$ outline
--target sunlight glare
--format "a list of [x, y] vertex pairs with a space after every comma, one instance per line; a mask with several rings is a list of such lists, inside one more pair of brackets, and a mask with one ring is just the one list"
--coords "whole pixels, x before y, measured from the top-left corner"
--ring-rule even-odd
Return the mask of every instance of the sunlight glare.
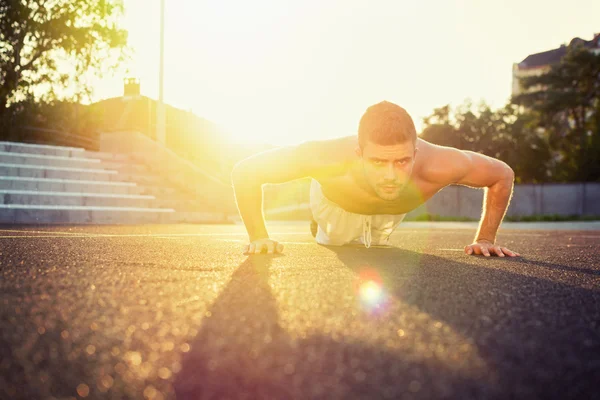
[[[328, 139], [356, 134], [358, 120], [367, 107], [384, 99], [401, 105], [411, 114], [419, 131], [423, 119], [435, 108], [449, 103], [456, 105], [469, 98], [476, 102], [484, 98], [490, 105], [501, 106], [510, 96], [512, 64], [533, 53], [554, 48], [576, 36], [589, 37], [596, 29], [600, 2], [588, 0], [579, 7], [565, 8], [563, 3], [552, 0], [543, 3], [543, 18], [539, 18], [540, 6], [537, 1], [525, 4], [517, 0], [487, 3], [470, 0], [459, 2], [414, 2], [346, 0], [292, 2], [271, 0], [215, 2], [167, 1], [165, 37], [165, 102], [186, 109], [227, 128], [232, 141], [242, 143], [296, 144], [306, 140]], [[125, 0], [126, 15], [124, 26], [129, 32], [129, 43], [135, 54], [129, 73], [141, 79], [143, 95], [157, 98], [159, 10], [159, 0]], [[122, 81], [119, 77], [110, 85], [98, 84], [98, 97], [105, 98], [121, 93]], [[515, 8], [520, 10], [517, 23], [507, 30], [504, 21], [515, 19]]]

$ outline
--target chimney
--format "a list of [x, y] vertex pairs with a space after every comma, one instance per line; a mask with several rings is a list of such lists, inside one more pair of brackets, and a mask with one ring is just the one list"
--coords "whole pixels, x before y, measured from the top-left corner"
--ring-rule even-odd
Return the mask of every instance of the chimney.
[[124, 81], [124, 97], [130, 97], [139, 96], [140, 94], [140, 83], [139, 79], [135, 78], [126, 78]]

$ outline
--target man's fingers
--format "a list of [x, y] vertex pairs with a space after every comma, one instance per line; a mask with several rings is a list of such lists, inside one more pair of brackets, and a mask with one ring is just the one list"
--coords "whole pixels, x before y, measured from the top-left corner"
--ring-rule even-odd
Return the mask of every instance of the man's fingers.
[[260, 244], [256, 245], [255, 255], [256, 254], [261, 254], [266, 245], [268, 250], [268, 246], [267, 245], [263, 243], [264, 244]]
[[269, 246], [268, 254], [282, 253], [284, 246], [280, 243], [276, 241], [273, 241]]
[[507, 248], [503, 248], [503, 252], [504, 250], [505, 254], [508, 254], [513, 257], [520, 256], [520, 254], [516, 252], [512, 251]]
[[504, 257], [505, 256], [503, 252], [499, 246], [494, 246], [493, 249], [496, 255], [500, 257]]
[[254, 247], [254, 251], [251, 253], [256, 254], [260, 254], [264, 245], [262, 244], [255, 244]]
[[516, 255], [516, 254], [507, 248], [505, 247], [503, 247], [501, 248], [504, 253], [505, 254], [511, 257], [517, 256]]
[[281, 253], [283, 252], [284, 246], [283, 244], [279, 243], [277, 243], [276, 248], [276, 252]]
[[267, 254], [273, 254], [275, 250], [276, 246], [276, 242], [271, 242], [266, 245], [267, 247]]
[[268, 241], [263, 242], [259, 241], [253, 242], [249, 244], [244, 247], [244, 254], [259, 254], [264, 253], [269, 254], [282, 253], [284, 246], [278, 242], [273, 240]]
[[520, 254], [512, 251], [505, 247], [497, 246], [492, 246], [488, 248], [486, 245], [472, 244], [464, 247], [465, 254], [485, 255], [483, 256], [489, 257], [492, 255], [496, 255], [500, 257], [509, 256], [513, 257], [520, 256]]

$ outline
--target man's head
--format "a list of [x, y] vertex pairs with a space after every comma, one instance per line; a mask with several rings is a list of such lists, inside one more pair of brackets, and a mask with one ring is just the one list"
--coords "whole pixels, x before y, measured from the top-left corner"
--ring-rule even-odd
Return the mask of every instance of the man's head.
[[366, 180], [380, 198], [391, 201], [397, 199], [408, 182], [413, 169], [416, 153], [417, 136], [415, 127], [411, 117], [402, 107], [387, 101], [383, 101], [368, 108], [360, 120], [358, 134], [359, 147], [355, 151], [363, 159], [364, 173]]

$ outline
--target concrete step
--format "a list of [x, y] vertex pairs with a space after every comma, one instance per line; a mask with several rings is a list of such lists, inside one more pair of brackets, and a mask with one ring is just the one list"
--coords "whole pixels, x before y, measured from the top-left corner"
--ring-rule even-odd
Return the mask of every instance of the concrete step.
[[62, 179], [39, 178], [12, 176], [0, 176], [0, 190], [18, 190], [41, 191], [70, 192], [84, 192], [101, 193], [124, 194], [140, 194], [155, 195], [155, 193], [161, 193], [170, 194], [171, 192], [167, 189], [161, 192], [159, 187], [151, 191], [132, 182], [123, 182], [84, 180]]
[[153, 204], [155, 207], [166, 208], [170, 208], [174, 209], [178, 212], [220, 212], [213, 207], [215, 206], [211, 206], [205, 202], [205, 200], [200, 197], [195, 199], [184, 198], [178, 197], [167, 198], [163, 197], [157, 197]]
[[116, 207], [65, 206], [34, 206], [0, 205], [0, 223], [33, 224], [129, 224], [160, 223], [231, 223], [231, 217], [222, 214], [201, 212], [191, 213], [179, 212], [169, 209], [136, 208]]
[[142, 186], [132, 182], [89, 180], [40, 178], [9, 176], [0, 176], [0, 190], [18, 190], [41, 191], [70, 192], [107, 193], [111, 194], [148, 195], [163, 199], [175, 199], [179, 198], [190, 199], [190, 197], [171, 187], [163, 186]]
[[211, 213], [213, 208], [206, 205], [202, 199], [173, 186], [167, 179], [152, 171], [146, 165], [134, 160], [129, 155], [84, 150], [79, 148], [4, 142], [0, 142], [0, 222], [17, 223], [202, 223], [228, 222], [221, 212]]
[[27, 205], [0, 205], [0, 222], [3, 223], [41, 224], [39, 223], [56, 224], [64, 224], [68, 223], [81, 224], [91, 223], [108, 224], [113, 223], [117, 224], [124, 223], [160, 223], [163, 214], [174, 213], [174, 210], [162, 209], [119, 207], [66, 206], [57, 206], [41, 205], [37, 206]]
[[13, 164], [40, 165], [54, 167], [87, 168], [106, 168], [105, 166], [101, 166], [101, 160], [81, 157], [71, 157], [48, 155], [29, 153], [21, 153], [0, 151], [0, 163], [5, 164]]
[[[67, 196], [80, 193], [117, 195], [138, 195], [153, 198], [152, 206], [164, 208], [173, 208], [179, 211], [204, 211], [213, 209], [203, 204], [202, 198], [194, 198], [171, 187], [145, 186], [139, 186], [133, 182], [92, 181], [19, 177], [0, 177], [0, 191], [22, 191], [38, 193], [43, 192], [54, 192], [63, 193]], [[68, 203], [72, 205], [81, 203]], [[11, 201], [17, 203], [21, 201]]]
[[105, 161], [128, 162], [132, 161], [131, 157], [127, 154], [117, 153], [112, 153], [86, 150], [78, 154], [78, 157], [84, 157], [93, 159], [97, 159]]
[[149, 173], [125, 173], [119, 172], [109, 176], [108, 180], [113, 181], [134, 182], [141, 186], [164, 187], [170, 186], [165, 178]]
[[97, 163], [97, 168], [101, 168], [111, 170], [115, 170], [120, 173], [129, 174], [154, 174], [145, 164], [137, 163], [130, 161], [129, 162], [123, 161], [113, 161], [101, 160], [99, 165]]
[[136, 185], [136, 186], [129, 189], [131, 194], [150, 195], [154, 196], [158, 199], [186, 198], [190, 198], [189, 196], [181, 192], [177, 189], [172, 187], [166, 186], [161, 186], [139, 185], [132, 183]]
[[44, 178], [66, 179], [116, 181], [124, 181], [118, 178], [117, 171], [91, 168], [52, 167], [41, 165], [33, 165], [0, 163], [0, 176], [16, 176], [21, 177]]
[[52, 156], [39, 154], [27, 153], [4, 152], [0, 151], [0, 164], [13, 164], [36, 165], [53, 167], [88, 168], [114, 170], [125, 173], [146, 173], [150, 170], [146, 165], [128, 160], [94, 159], [96, 158], [78, 157]]
[[82, 148], [57, 146], [33, 144], [13, 142], [0, 141], [0, 151], [5, 152], [24, 153], [46, 155], [52, 156], [75, 157], [81, 157], [86, 151]]
[[30, 191], [8, 190], [0, 190], [0, 204], [41, 205], [101, 206], [102, 207], [122, 207], [165, 208], [155, 206], [155, 196], [96, 193], [59, 192], [45, 191]]

